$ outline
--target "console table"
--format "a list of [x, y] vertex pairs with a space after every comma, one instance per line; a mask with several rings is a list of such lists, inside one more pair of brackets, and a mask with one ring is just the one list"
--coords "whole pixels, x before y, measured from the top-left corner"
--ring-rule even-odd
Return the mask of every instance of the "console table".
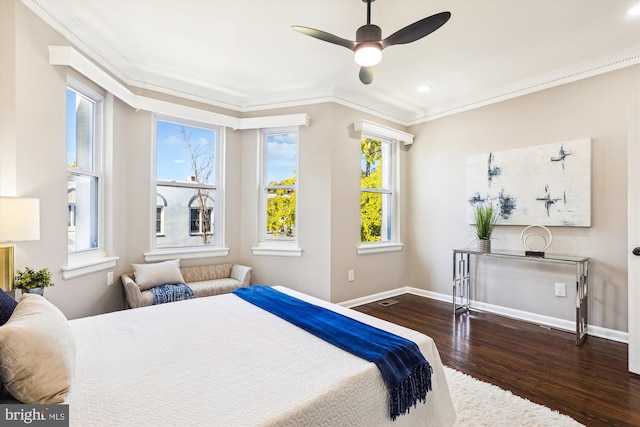
[[472, 255], [478, 257], [482, 256], [510, 260], [520, 260], [543, 263], [550, 263], [571, 265], [575, 268], [576, 282], [576, 345], [581, 345], [586, 336], [587, 330], [588, 302], [588, 257], [545, 254], [545, 257], [528, 256], [523, 252], [495, 250], [488, 253], [465, 249], [453, 249], [453, 306], [454, 314], [460, 311], [468, 311], [470, 307], [470, 294], [472, 277], [470, 271], [470, 259]]

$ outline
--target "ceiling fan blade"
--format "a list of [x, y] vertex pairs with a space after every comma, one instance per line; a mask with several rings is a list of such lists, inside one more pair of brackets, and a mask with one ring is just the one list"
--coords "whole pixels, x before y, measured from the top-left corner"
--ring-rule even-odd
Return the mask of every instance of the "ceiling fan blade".
[[399, 30], [382, 41], [382, 45], [383, 49], [393, 45], [410, 43], [425, 37], [439, 28], [447, 22], [451, 16], [451, 12], [443, 12], [427, 17]]
[[360, 70], [359, 75], [360, 81], [364, 84], [368, 84], [372, 83], [373, 80], [375, 75], [375, 69], [372, 65], [368, 67], [361, 67]]
[[291, 28], [296, 31], [321, 40], [338, 45], [343, 46], [351, 50], [354, 50], [356, 46], [356, 42], [345, 39], [323, 31], [311, 28], [300, 26], [292, 26]]

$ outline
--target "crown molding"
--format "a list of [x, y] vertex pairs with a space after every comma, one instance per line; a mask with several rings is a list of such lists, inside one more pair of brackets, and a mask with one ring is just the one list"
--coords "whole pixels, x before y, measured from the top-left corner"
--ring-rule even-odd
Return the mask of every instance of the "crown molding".
[[[154, 77], [156, 81], [146, 81], [123, 74], [113, 62], [99, 54], [97, 50], [66, 27], [37, 0], [20, 0], [33, 12], [70, 41], [82, 47], [82, 51], [98, 65], [125, 84], [121, 87], [137, 87], [190, 100], [240, 113], [262, 111], [326, 103], [335, 103], [404, 126], [410, 126], [463, 112], [583, 79], [635, 65], [640, 63], [640, 47], [636, 46], [579, 64], [536, 76], [486, 92], [479, 93], [452, 103], [440, 105], [430, 109], [413, 112], [391, 106], [385, 103], [353, 94], [335, 87], [284, 93], [260, 97], [235, 96], [218, 89], [159, 76]], [[113, 94], [126, 101], [124, 97]]]
[[209, 111], [164, 101], [135, 94], [72, 47], [66, 46], [49, 46], [49, 60], [51, 65], [58, 65], [67, 66], [72, 68], [117, 97], [133, 108], [208, 123], [225, 126], [237, 130], [287, 126], [309, 126], [310, 118], [307, 113], [246, 118], [239, 118], [216, 113]]
[[636, 47], [616, 52], [581, 64], [577, 64], [548, 73], [543, 74], [524, 80], [484, 93], [450, 104], [444, 105], [417, 113], [414, 118], [408, 121], [409, 126], [467, 111], [551, 88], [631, 66], [640, 64], [640, 47]]
[[[635, 65], [640, 64], [640, 48], [635, 47], [584, 63], [575, 65], [533, 77], [461, 100], [412, 114], [367, 100], [359, 98], [353, 94], [334, 87], [259, 97], [248, 98], [231, 102], [218, 99], [219, 93], [193, 87], [193, 91], [172, 89], [167, 85], [159, 85], [124, 79], [125, 83], [130, 86], [144, 88], [167, 94], [242, 113], [303, 106], [324, 103], [335, 103], [404, 126], [411, 126], [515, 98], [598, 75]], [[92, 68], [100, 69], [92, 63]]]

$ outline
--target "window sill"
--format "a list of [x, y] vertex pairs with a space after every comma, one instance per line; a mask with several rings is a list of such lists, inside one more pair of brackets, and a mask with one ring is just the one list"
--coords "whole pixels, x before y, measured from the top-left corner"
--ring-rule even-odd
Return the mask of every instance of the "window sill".
[[302, 253], [302, 248], [293, 245], [271, 244], [262, 244], [256, 247], [252, 247], [251, 249], [254, 255], [261, 256], [270, 256], [293, 257], [300, 257]]
[[174, 259], [192, 259], [227, 256], [229, 253], [229, 248], [182, 248], [158, 249], [150, 252], [144, 253], [145, 262], [152, 262], [169, 260]]
[[374, 243], [362, 244], [357, 247], [358, 254], [368, 254], [381, 253], [401, 251], [405, 245], [402, 243], [386, 242], [384, 243]]
[[91, 259], [83, 258], [85, 259], [79, 259], [74, 263], [64, 267], [62, 267], [62, 273], [63, 279], [67, 280], [105, 270], [114, 268], [119, 257], [107, 257], [102, 257]]

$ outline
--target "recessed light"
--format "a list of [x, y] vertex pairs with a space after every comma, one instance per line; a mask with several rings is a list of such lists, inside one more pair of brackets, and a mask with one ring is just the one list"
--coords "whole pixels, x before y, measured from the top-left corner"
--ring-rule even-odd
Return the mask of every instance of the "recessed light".
[[629, 15], [635, 16], [640, 15], [640, 4], [639, 4], [629, 9], [628, 14]]
[[422, 85], [424, 86], [419, 86], [417, 90], [418, 92], [423, 93], [427, 92], [431, 90], [431, 87], [427, 85]]

